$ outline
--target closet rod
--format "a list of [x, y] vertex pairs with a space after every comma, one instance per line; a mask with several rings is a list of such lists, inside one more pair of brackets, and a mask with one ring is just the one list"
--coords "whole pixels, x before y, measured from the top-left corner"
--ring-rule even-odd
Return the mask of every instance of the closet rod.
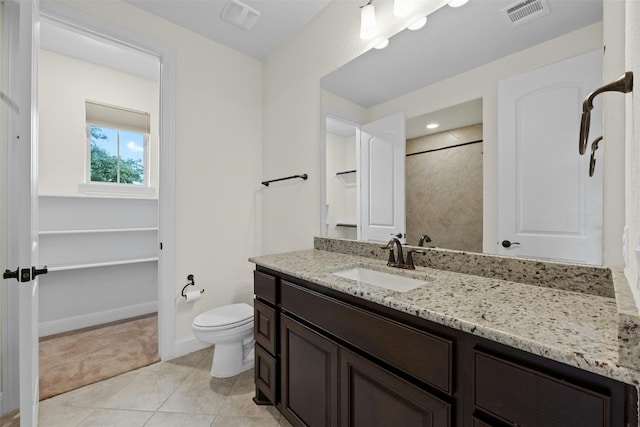
[[304, 174], [300, 175], [294, 175], [282, 178], [265, 181], [262, 182], [262, 185], [269, 186], [270, 183], [280, 181], [292, 179], [296, 178], [300, 178], [304, 180], [307, 180], [308, 176], [307, 174]]

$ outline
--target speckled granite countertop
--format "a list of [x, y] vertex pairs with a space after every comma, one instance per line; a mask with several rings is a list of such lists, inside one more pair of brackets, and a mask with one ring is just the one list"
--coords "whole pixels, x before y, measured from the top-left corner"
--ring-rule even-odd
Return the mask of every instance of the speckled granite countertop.
[[[640, 371], [622, 366], [618, 363], [619, 346], [618, 337], [618, 312], [615, 298], [505, 280], [424, 267], [420, 267], [414, 272], [387, 267], [385, 260], [342, 253], [314, 249], [310, 250], [254, 257], [249, 260], [258, 265], [271, 269], [447, 326], [636, 386], [640, 385]], [[372, 269], [420, 278], [427, 278], [427, 284], [405, 293], [388, 290], [336, 276], [331, 273], [354, 266], [365, 266]]]

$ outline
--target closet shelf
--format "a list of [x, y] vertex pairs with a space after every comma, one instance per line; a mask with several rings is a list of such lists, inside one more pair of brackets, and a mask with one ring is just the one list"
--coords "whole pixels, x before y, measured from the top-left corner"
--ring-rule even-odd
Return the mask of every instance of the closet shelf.
[[336, 173], [337, 177], [338, 176], [349, 174], [354, 174], [356, 173], [356, 169], [352, 169], [354, 170], [348, 170], [337, 172]]
[[351, 223], [336, 223], [336, 227], [344, 227], [357, 228], [357, 224]]
[[348, 187], [351, 187], [356, 185], [356, 170], [354, 169], [355, 170], [351, 170], [341, 171], [336, 173], [336, 177], [341, 180], [343, 184]]
[[133, 227], [131, 228], [118, 228], [96, 229], [81, 229], [59, 230], [42, 230], [37, 233], [40, 235], [54, 235], [77, 234], [109, 233], [132, 232], [149, 232], [158, 231], [158, 227]]
[[83, 269], [104, 267], [124, 265], [141, 263], [154, 262], [158, 261], [158, 257], [151, 257], [149, 258], [143, 258], [122, 260], [101, 262], [82, 264], [67, 265], [57, 266], [52, 266], [48, 268], [49, 273], [63, 271], [67, 271]]

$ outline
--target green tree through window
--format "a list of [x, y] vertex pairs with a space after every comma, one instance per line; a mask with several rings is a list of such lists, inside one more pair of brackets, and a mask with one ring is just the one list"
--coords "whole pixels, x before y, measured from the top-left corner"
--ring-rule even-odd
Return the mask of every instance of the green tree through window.
[[90, 126], [91, 150], [91, 182], [98, 182], [137, 184], [144, 184], [144, 164], [143, 160], [144, 150], [144, 134], [96, 126]]

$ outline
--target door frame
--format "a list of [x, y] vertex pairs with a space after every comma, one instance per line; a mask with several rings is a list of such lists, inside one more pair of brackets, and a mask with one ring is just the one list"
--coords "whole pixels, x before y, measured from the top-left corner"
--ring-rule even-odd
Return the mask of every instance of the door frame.
[[[158, 352], [161, 360], [167, 360], [175, 357], [175, 272], [176, 268], [175, 251], [175, 100], [175, 50], [171, 47], [81, 12], [54, 2], [42, 2], [40, 10], [41, 15], [84, 33], [97, 35], [152, 55], [158, 57], [161, 65], [159, 85], [159, 112], [160, 116], [159, 143], [159, 197], [158, 204], [159, 226], [159, 244], [162, 243], [162, 250], [159, 250], [158, 273]], [[8, 412], [19, 407], [19, 380], [14, 373], [18, 372], [18, 356], [8, 351], [3, 351], [2, 364], [2, 376], [1, 413]], [[8, 289], [2, 289], [2, 343], [4, 349], [18, 348], [18, 319], [16, 310], [7, 310], [17, 306], [17, 292], [12, 292]], [[6, 181], [6, 167], [7, 157], [2, 155], [2, 228], [1, 232], [2, 250], [1, 259], [2, 265], [6, 266], [9, 251], [7, 235], [8, 230], [7, 215], [12, 204], [7, 200]], [[8, 137], [6, 126], [2, 140], [2, 152], [6, 154]], [[3, 48], [3, 72], [6, 76], [8, 52]], [[6, 121], [8, 112], [4, 110], [2, 119]], [[8, 47], [8, 40], [4, 39], [4, 45]]]

